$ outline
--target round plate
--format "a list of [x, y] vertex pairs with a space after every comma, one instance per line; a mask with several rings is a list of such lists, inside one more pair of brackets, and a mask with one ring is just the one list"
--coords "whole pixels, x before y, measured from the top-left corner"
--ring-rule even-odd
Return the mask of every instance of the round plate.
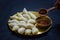
[[[39, 34], [42, 34], [48, 31], [48, 30], [50, 30], [51, 27], [52, 27], [52, 20], [51, 20], [51, 25], [47, 29], [39, 29], [39, 32], [37, 34], [34, 34], [34, 35], [39, 35]], [[32, 12], [36, 16], [39, 17], [40, 15], [38, 14], [38, 12], [35, 11], [29, 11]], [[10, 30], [12, 31], [12, 27], [11, 26], [9, 26]], [[14, 31], [15, 33], [20, 34], [17, 31]], [[52, 19], [50, 17], [47, 18]], [[21, 34], [21, 35], [25, 35], [25, 34]], [[16, 14], [14, 14], [15, 16]], [[29, 36], [31, 36], [30, 34]], [[20, 12], [23, 13], [23, 12]], [[9, 22], [8, 25], [9, 25]], [[33, 35], [33, 34], [32, 34]]]

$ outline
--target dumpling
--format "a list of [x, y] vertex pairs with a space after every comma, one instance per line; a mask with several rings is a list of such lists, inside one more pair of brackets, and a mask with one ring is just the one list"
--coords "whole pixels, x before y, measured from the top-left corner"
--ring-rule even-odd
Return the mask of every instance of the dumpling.
[[31, 33], [31, 29], [26, 29], [25, 31], [25, 35], [30, 35]]
[[25, 17], [24, 18], [22, 14], [18, 13], [17, 12], [18, 16], [24, 21], [28, 21], [27, 20]]
[[28, 12], [26, 8], [24, 8], [23, 11], [24, 15], [23, 13], [23, 16], [29, 19], [31, 18], [28, 14]]
[[14, 20], [9, 20], [8, 23], [9, 21], [9, 26], [14, 26], [18, 25], [19, 21], [18, 22], [15, 18]]
[[27, 23], [26, 29], [27, 28], [33, 29], [32, 28], [36, 26], [30, 23]]
[[9, 17], [12, 19], [22, 20], [21, 19], [21, 18], [15, 15]]
[[28, 12], [26, 8], [24, 8], [23, 11], [23, 13], [28, 14]]
[[37, 17], [33, 14], [30, 12], [28, 12], [28, 13], [32, 19], [36, 19]]
[[23, 34], [25, 32], [25, 28], [22, 27], [18, 29], [18, 33], [21, 34]]
[[9, 26], [13, 27], [11, 26], [17, 26], [19, 24], [15, 23], [9, 23]]
[[21, 26], [26, 27], [27, 25], [25, 21], [20, 21], [18, 25]]
[[7, 21], [10, 23], [17, 23], [19, 22], [15, 19]]
[[23, 14], [24, 17], [28, 19], [32, 19], [31, 18], [28, 14]]
[[19, 26], [13, 26], [12, 31], [15, 31], [19, 29]]
[[32, 34], [37, 34], [39, 30], [35, 27], [33, 28], [32, 29]]
[[14, 19], [19, 18], [15, 15], [9, 17], [12, 19]]
[[29, 13], [25, 7], [23, 10], [23, 14], [24, 13], [33, 18], [34, 19], [36, 19], [36, 16], [30, 12]]
[[28, 22], [29, 23], [35, 24], [37, 22], [33, 19], [29, 19]]

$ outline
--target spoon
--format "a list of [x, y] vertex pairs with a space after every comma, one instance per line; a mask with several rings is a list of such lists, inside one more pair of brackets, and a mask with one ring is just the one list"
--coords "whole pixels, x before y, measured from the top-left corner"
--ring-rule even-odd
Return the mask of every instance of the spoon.
[[47, 13], [55, 9], [60, 9], [60, 0], [57, 0], [54, 6], [48, 9], [41, 8], [39, 11], [39, 13], [42, 17], [43, 16], [47, 15]]

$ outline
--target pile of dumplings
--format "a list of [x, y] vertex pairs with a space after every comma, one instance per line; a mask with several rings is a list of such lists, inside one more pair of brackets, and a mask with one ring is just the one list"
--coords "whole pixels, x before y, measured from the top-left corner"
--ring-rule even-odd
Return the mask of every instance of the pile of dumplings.
[[10, 16], [10, 18], [8, 22], [9, 27], [11, 27], [12, 31], [16, 31], [20, 34], [30, 35], [34, 34], [33, 35], [38, 33], [39, 31], [37, 27], [36, 29], [35, 23], [36, 25], [36, 20], [34, 19], [38, 18], [31, 12], [26, 10], [28, 9], [24, 8], [23, 11], [24, 12], [19, 12], [16, 14], [12, 16]]

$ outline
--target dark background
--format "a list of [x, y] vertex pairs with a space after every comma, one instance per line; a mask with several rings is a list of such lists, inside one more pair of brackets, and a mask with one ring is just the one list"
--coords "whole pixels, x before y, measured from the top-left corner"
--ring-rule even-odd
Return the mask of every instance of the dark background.
[[49, 18], [50, 16], [53, 22], [53, 24], [51, 30], [47, 33], [46, 33], [41, 36], [42, 35], [34, 36], [30, 37], [18, 36], [10, 31], [7, 24], [8, 22], [9, 17], [17, 12], [22, 11], [24, 9], [22, 8], [27, 8], [27, 10], [30, 10], [37, 11], [41, 8], [47, 8], [47, 9], [53, 6], [53, 4], [57, 1], [55, 0], [0, 0], [0, 40], [60, 40], [60, 10], [56, 10], [49, 12], [48, 16], [49, 14]]

